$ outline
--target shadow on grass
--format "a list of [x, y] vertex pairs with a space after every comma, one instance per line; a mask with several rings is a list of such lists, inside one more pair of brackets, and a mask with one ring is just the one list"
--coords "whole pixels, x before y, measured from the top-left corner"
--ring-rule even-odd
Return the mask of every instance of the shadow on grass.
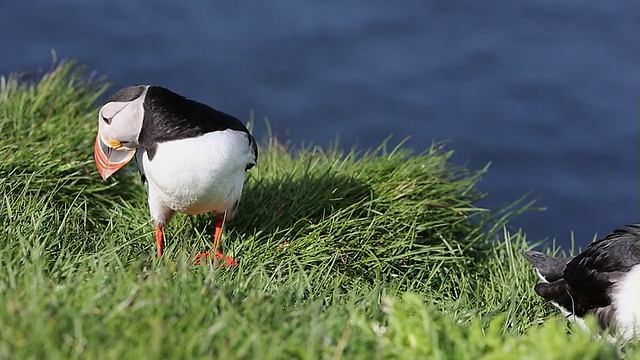
[[[336, 174], [326, 173], [318, 176], [311, 175], [305, 176], [288, 176], [278, 179], [265, 179], [247, 182], [236, 217], [228, 222], [227, 229], [246, 234], [263, 233], [271, 233], [285, 229], [295, 229], [306, 224], [317, 224], [328, 215], [362, 201], [371, 196], [371, 190], [369, 186], [352, 177]], [[210, 214], [192, 217], [194, 226], [212, 233], [213, 229], [213, 222]]]

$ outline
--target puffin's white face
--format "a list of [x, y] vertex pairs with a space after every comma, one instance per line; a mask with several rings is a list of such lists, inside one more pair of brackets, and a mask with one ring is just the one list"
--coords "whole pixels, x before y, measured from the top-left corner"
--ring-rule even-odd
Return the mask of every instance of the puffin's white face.
[[144, 116], [144, 100], [148, 86], [126, 87], [119, 91], [99, 110], [98, 117], [99, 128], [94, 147], [94, 157], [96, 165], [100, 174], [105, 180], [129, 162], [135, 154], [138, 143], [138, 139], [142, 128]]

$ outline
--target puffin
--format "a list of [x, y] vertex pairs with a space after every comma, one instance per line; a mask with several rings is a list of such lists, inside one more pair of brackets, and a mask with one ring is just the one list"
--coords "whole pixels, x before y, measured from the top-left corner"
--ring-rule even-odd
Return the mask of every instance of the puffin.
[[578, 324], [582, 329], [587, 329], [584, 318], [589, 315], [595, 317], [600, 328], [609, 331], [611, 341], [618, 337], [625, 341], [636, 339], [640, 334], [640, 229], [638, 224], [622, 226], [601, 239], [593, 242], [582, 252], [576, 256], [564, 257], [549, 256], [537, 251], [525, 251], [524, 256], [534, 267], [538, 276], [542, 282], [535, 285], [534, 289], [537, 294], [558, 308], [567, 319]]
[[256, 165], [258, 154], [256, 141], [242, 122], [235, 117], [178, 94], [164, 87], [152, 85], [138, 85], [122, 88], [106, 100], [97, 113], [98, 130], [94, 145], [94, 160], [99, 173], [105, 181], [135, 157], [142, 180], [146, 184], [149, 210], [155, 229], [154, 234], [158, 258], [163, 256], [165, 239], [164, 228], [176, 213], [191, 215], [212, 213], [215, 220], [212, 250], [198, 255], [195, 260], [210, 259], [224, 266], [236, 266], [238, 261], [224, 254], [220, 248], [223, 224], [236, 215], [244, 184], [245, 172]]

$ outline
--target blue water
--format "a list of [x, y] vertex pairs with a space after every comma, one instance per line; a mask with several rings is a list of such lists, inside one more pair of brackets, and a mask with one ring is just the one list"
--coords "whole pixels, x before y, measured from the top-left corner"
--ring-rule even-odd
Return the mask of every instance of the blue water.
[[159, 84], [247, 120], [252, 114], [257, 121], [256, 136], [266, 134], [262, 119], [268, 118], [280, 140], [327, 145], [339, 137], [342, 147], [375, 148], [391, 133], [395, 142], [410, 136], [405, 146], [421, 152], [434, 141], [450, 140], [448, 147], [455, 150], [454, 162], [478, 169], [491, 162], [491, 167], [480, 186], [489, 195], [482, 205], [493, 209], [527, 194], [547, 211], [526, 213], [512, 223], [525, 229], [531, 241], [556, 239], [566, 245], [572, 230], [579, 245], [587, 244], [596, 233], [603, 235], [621, 224], [639, 222], [638, 120], [640, 57], [640, 3], [625, 1], [560, 3], [553, 1], [462, 1], [348, 2], [243, 1], [213, 6], [204, 2], [140, 2], [114, 0], [89, 2], [71, 1], [7, 1], [0, 3], [0, 73], [50, 67], [52, 48], [59, 58], [73, 58], [100, 75], [106, 75], [116, 88], [139, 83]]

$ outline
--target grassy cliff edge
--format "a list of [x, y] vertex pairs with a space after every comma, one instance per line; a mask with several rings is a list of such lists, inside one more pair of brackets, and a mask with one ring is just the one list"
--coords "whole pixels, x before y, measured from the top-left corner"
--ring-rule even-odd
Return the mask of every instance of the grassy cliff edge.
[[192, 256], [209, 246], [212, 225], [208, 216], [179, 217], [167, 228], [168, 248], [163, 260], [156, 260], [144, 186], [133, 169], [103, 183], [94, 168], [92, 156], [96, 102], [107, 87], [99, 81], [93, 81], [72, 63], [62, 63], [36, 81], [26, 81], [15, 75], [0, 79], [0, 323], [0, 358], [213, 358], [480, 359], [538, 358], [543, 359], [636, 357], [640, 352], [597, 341], [581, 331], [572, 331], [533, 294], [534, 274], [519, 254], [528, 246], [522, 233], [505, 231], [510, 211], [492, 212], [473, 205], [483, 196], [475, 189], [483, 171], [470, 171], [450, 164], [450, 152], [436, 144], [420, 155], [398, 148], [362, 152], [309, 148], [288, 150], [271, 137], [262, 142], [258, 166], [249, 173], [238, 217], [228, 225], [222, 241], [226, 251], [240, 261], [238, 268], [218, 270], [209, 265], [193, 266]]

